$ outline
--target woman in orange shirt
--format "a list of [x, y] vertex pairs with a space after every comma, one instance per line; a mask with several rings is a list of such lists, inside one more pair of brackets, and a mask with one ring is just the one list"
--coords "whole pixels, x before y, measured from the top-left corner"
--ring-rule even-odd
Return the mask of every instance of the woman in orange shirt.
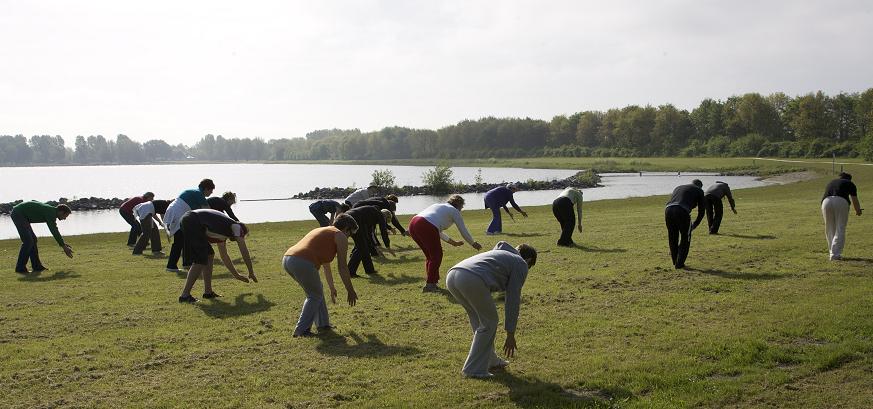
[[355, 306], [357, 295], [353, 288], [347, 263], [348, 240], [358, 229], [357, 222], [350, 216], [342, 214], [337, 217], [332, 226], [322, 227], [312, 230], [296, 244], [287, 250], [283, 259], [283, 267], [303, 288], [307, 296], [293, 334], [294, 337], [305, 336], [312, 336], [311, 326], [314, 323], [320, 332], [332, 330], [323, 293], [323, 286], [318, 274], [318, 269], [323, 267], [323, 273], [329, 288], [332, 302], [336, 303], [337, 292], [334, 283], [330, 263], [336, 257], [339, 274], [347, 292], [347, 300], [350, 306]]

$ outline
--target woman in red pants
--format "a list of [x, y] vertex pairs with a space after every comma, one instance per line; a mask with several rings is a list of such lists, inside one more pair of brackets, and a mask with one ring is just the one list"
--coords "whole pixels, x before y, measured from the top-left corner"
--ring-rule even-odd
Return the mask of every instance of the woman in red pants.
[[446, 203], [435, 204], [430, 206], [412, 218], [408, 230], [409, 234], [425, 254], [426, 261], [427, 282], [422, 292], [435, 292], [439, 291], [438, 283], [439, 279], [439, 270], [443, 254], [440, 238], [453, 246], [461, 246], [464, 242], [453, 240], [442, 231], [455, 224], [463, 237], [474, 249], [481, 250], [481, 245], [473, 239], [464, 224], [460, 211], [464, 205], [464, 199], [458, 195], [452, 195]]

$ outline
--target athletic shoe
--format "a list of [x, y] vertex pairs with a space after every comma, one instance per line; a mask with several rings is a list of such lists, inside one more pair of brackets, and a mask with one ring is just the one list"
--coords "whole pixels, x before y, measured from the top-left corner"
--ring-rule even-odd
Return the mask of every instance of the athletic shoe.
[[353, 278], [359, 278], [360, 276], [358, 274], [354, 273], [350, 273], [350, 277]]
[[189, 294], [190, 295], [184, 296], [180, 296], [178, 300], [181, 303], [195, 303], [199, 301], [199, 300]]
[[296, 338], [297, 337], [311, 337], [316, 335], [310, 331], [312, 330], [307, 329], [307, 330], [300, 332], [295, 332], [292, 336]]
[[132, 255], [140, 255], [144, 254], [142, 252], [138, 252], [134, 251], [133, 253], [132, 251]]
[[48, 270], [48, 268], [44, 266], [40, 266], [32, 269], [32, 272], [37, 273], [39, 273]]
[[463, 377], [467, 378], [476, 379], [488, 379], [493, 377], [494, 376], [491, 372], [487, 372], [483, 374], [470, 374], [464, 373], [462, 372]]
[[842, 260], [842, 257], [839, 255], [831, 255], [830, 258], [831, 261], [837, 261]]
[[508, 366], [509, 362], [498, 357], [497, 360], [492, 363], [488, 368], [492, 370], [497, 369], [502, 369]]
[[177, 268], [166, 268], [167, 273], [168, 272], [179, 273], [186, 272], [183, 270], [181, 270]]
[[15, 270], [16, 273], [24, 275], [31, 273], [31, 271], [25, 270], [21, 271], [19, 270]]
[[378, 271], [375, 270], [371, 272], [364, 272], [369, 275], [374, 275], [378, 274]]
[[167, 254], [162, 251], [152, 251], [152, 255], [157, 256], [162, 256]]
[[422, 288], [422, 292], [439, 292], [440, 290], [439, 286], [435, 283], [428, 283]]
[[214, 292], [210, 292], [212, 293], [203, 293], [203, 294], [202, 298], [207, 299], [212, 299], [221, 297], [221, 295]]

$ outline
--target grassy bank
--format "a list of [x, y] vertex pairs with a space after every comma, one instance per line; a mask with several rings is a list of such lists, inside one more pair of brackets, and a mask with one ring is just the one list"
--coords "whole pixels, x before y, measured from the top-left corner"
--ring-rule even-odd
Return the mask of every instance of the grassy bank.
[[[448, 295], [421, 294], [424, 277], [423, 256], [410, 239], [393, 236], [398, 255], [378, 262], [379, 276], [354, 280], [360, 299], [356, 307], [329, 305], [336, 334], [299, 340], [290, 337], [303, 297], [302, 290], [280, 268], [281, 253], [316, 224], [312, 222], [254, 224], [250, 244], [261, 283], [247, 284], [232, 280], [222, 267], [217, 267], [216, 290], [225, 297], [188, 306], [175, 302], [184, 278], [164, 271], [164, 260], [129, 256], [122, 233], [70, 237], [77, 258], [68, 261], [49, 238], [41, 239], [43, 261], [53, 270], [25, 278], [11, 272], [18, 240], [0, 241], [0, 256], [8, 267], [0, 276], [0, 374], [2, 407], [366, 407], [686, 407], [690, 406], [867, 407], [873, 399], [873, 239], [870, 215], [850, 218], [844, 262], [828, 263], [818, 203], [826, 179], [735, 192], [739, 215], [726, 214], [720, 237], [695, 232], [687, 271], [671, 269], [663, 219], [664, 196], [586, 203], [583, 237], [574, 236], [581, 248], [556, 248], [557, 226], [547, 205], [528, 209], [531, 218], [505, 222], [505, 236], [484, 236], [489, 217], [483, 210], [466, 212], [464, 217], [474, 236], [487, 247], [499, 240], [530, 243], [541, 252], [525, 286], [517, 336], [520, 351], [508, 369], [490, 381], [464, 380], [458, 375], [471, 337], [464, 312]], [[743, 165], [734, 160], [644, 159], [667, 170]], [[873, 200], [873, 168], [851, 165], [863, 205]], [[466, 246], [447, 249], [442, 271], [474, 252]], [[582, 160], [530, 160], [532, 167], [569, 163], [584, 169]], [[831, 165], [803, 165], [826, 172]], [[767, 169], [799, 165], [767, 164]], [[496, 342], [501, 346], [505, 335], [500, 329]]]

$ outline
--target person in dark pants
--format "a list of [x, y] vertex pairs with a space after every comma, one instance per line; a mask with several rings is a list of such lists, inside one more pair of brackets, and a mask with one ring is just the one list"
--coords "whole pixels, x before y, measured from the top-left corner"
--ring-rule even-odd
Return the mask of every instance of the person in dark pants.
[[362, 262], [366, 274], [372, 275], [377, 273], [372, 261], [372, 257], [370, 252], [373, 245], [370, 241], [369, 237], [378, 225], [380, 229], [382, 238], [386, 245], [386, 249], [393, 254], [393, 251], [389, 248], [390, 242], [388, 235], [388, 226], [380, 210], [373, 206], [365, 206], [351, 209], [346, 213], [355, 220], [359, 227], [353, 238], [355, 246], [351, 252], [348, 265], [351, 277], [359, 277], [356, 273], [358, 267]]
[[[702, 182], [696, 178], [691, 184], [678, 186], [673, 192], [670, 200], [665, 206], [665, 220], [668, 232], [668, 239], [671, 257], [673, 264], [676, 269], [684, 268], [686, 259], [690, 249], [691, 232], [700, 224], [705, 213], [706, 202], [702, 188]], [[690, 214], [695, 207], [699, 208], [696, 220], [692, 225]]]
[[158, 225], [163, 223], [161, 219], [172, 201], [162, 200], [154, 200], [142, 203], [134, 207], [134, 214], [138, 219], [142, 227], [142, 232], [133, 249], [132, 255], [141, 255], [146, 247], [151, 243], [151, 250], [154, 255], [159, 255], [163, 254], [161, 240]]
[[709, 230], [709, 234], [717, 235], [723, 216], [723, 209], [722, 198], [726, 196], [733, 213], [736, 214], [735, 203], [730, 189], [727, 183], [716, 181], [716, 183], [708, 188], [705, 193], [706, 203], [706, 214]]
[[[577, 225], [579, 232], [582, 233], [582, 206], [583, 196], [582, 192], [575, 188], [569, 187], [563, 191], [553, 202], [552, 210], [561, 227], [562, 232], [557, 244], [559, 246], [569, 247], [574, 245], [572, 237], [574, 225]], [[578, 216], [578, 226], [574, 212], [574, 207]]]
[[166, 270], [172, 272], [183, 272], [176, 266], [181, 256], [184, 270], [190, 267], [190, 261], [188, 256], [184, 251], [184, 234], [181, 228], [181, 219], [189, 210], [206, 209], [210, 209], [206, 198], [211, 195], [215, 188], [214, 182], [210, 179], [203, 179], [198, 185], [198, 189], [191, 189], [183, 191], [170, 205], [164, 215], [164, 221], [167, 233], [173, 237], [173, 241], [168, 259]]
[[502, 222], [500, 210], [502, 207], [506, 212], [514, 221], [514, 216], [506, 206], [507, 204], [511, 204], [516, 210], [526, 218], [528, 214], [520, 208], [514, 200], [514, 193], [518, 191], [517, 185], [512, 184], [508, 184], [505, 186], [499, 186], [487, 192], [484, 198], [485, 209], [491, 209], [492, 215], [492, 220], [486, 231], [486, 235], [494, 235], [502, 233]]
[[[196, 280], [202, 275], [204, 283], [204, 291], [203, 298], [209, 299], [221, 296], [212, 290], [212, 278], [214, 251], [210, 243], [217, 243], [222, 260], [235, 279], [245, 282], [257, 282], [251, 259], [245, 240], [248, 231], [245, 225], [230, 218], [221, 212], [211, 209], [198, 209], [187, 212], [181, 219], [181, 228], [184, 232], [184, 246], [193, 264], [188, 272], [185, 284], [178, 301], [184, 303], [193, 303], [199, 301], [190, 294]], [[248, 270], [248, 277], [241, 275], [235, 267], [227, 252], [226, 245], [227, 239], [237, 242], [242, 257]]]
[[390, 194], [384, 197], [375, 197], [359, 201], [352, 207], [370, 206], [374, 206], [382, 210], [388, 210], [393, 213], [391, 223], [403, 236], [407, 236], [407, 232], [394, 214], [396, 211], [396, 206], [399, 200], [396, 195]]
[[15, 269], [16, 273], [25, 274], [29, 273], [25, 264], [30, 260], [33, 272], [40, 272], [46, 270], [39, 257], [37, 242], [37, 238], [31, 226], [32, 223], [46, 223], [52, 235], [67, 256], [73, 258], [72, 248], [65, 243], [57, 228], [56, 220], [64, 220], [71, 214], [71, 210], [67, 205], [61, 204], [54, 206], [36, 201], [27, 201], [13, 207], [10, 216], [22, 241]]
[[123, 219], [131, 226], [127, 244], [130, 247], [134, 247], [135, 244], [142, 231], [140, 223], [133, 213], [134, 207], [142, 203], [150, 201], [154, 199], [154, 193], [150, 192], [147, 192], [141, 196], [129, 198], [122, 203], [120, 207], [119, 212]]
[[[326, 227], [331, 225], [338, 215], [348, 211], [350, 207], [347, 203], [340, 204], [339, 202], [332, 200], [318, 200], [309, 205], [309, 211], [319, 223], [320, 227]], [[329, 219], [326, 214], [331, 214]]]
[[207, 197], [207, 203], [210, 208], [225, 213], [232, 219], [236, 221], [240, 221], [231, 208], [236, 202], [236, 194], [230, 191], [228, 191], [223, 193], [221, 197]]

